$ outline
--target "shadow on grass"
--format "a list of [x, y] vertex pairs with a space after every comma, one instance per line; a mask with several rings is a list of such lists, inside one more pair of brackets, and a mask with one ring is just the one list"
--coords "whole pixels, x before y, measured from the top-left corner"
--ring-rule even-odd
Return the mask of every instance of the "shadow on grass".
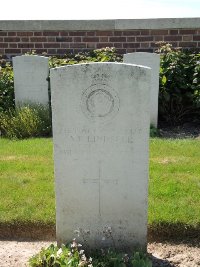
[[[169, 242], [172, 244], [186, 244], [190, 246], [196, 246], [200, 247], [200, 224], [196, 225], [197, 226], [188, 225], [181, 223], [173, 223], [175, 224], [169, 223], [164, 222], [162, 223], [154, 223], [148, 226], [148, 242]], [[0, 239], [3, 240], [47, 240], [56, 240], [56, 229], [55, 224], [46, 224], [42, 222], [16, 222], [8, 223], [0, 223]]]
[[148, 226], [148, 242], [162, 242], [164, 241], [169, 242], [172, 244], [186, 244], [189, 246], [195, 246], [193, 245], [200, 247], [200, 224], [196, 225], [197, 226], [188, 225], [181, 223], [171, 223], [164, 222], [160, 223], [152, 223], [154, 224]]
[[177, 267], [172, 263], [171, 263], [167, 260], [159, 259], [153, 256], [150, 257], [150, 258], [152, 261], [153, 267], [162, 267], [160, 266], [165, 267]]
[[19, 222], [15, 221], [17, 222], [5, 223], [0, 223], [0, 239], [3, 240], [39, 240], [37, 241], [42, 240], [51, 241], [56, 239], [56, 229], [55, 224], [46, 224], [42, 222]]

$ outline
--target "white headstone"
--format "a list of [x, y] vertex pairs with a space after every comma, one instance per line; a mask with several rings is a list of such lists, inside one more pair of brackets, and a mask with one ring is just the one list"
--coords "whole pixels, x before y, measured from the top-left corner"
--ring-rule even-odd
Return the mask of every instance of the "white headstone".
[[125, 63], [129, 63], [134, 64], [147, 66], [151, 68], [152, 69], [151, 82], [150, 107], [150, 122], [153, 126], [157, 127], [158, 111], [158, 105], [159, 85], [159, 81], [160, 61], [160, 57], [159, 55], [155, 53], [140, 52], [136, 52], [134, 53], [129, 53], [124, 55], [123, 62]]
[[48, 92], [48, 83], [47, 79], [49, 75], [48, 58], [46, 57], [34, 55], [24, 55], [22, 56], [17, 56], [13, 58], [14, 81], [15, 101], [16, 105], [26, 103], [30, 103], [47, 105], [49, 101]]
[[146, 249], [147, 221], [148, 164], [149, 114], [149, 97], [150, 69], [148, 68], [119, 63], [93, 63], [89, 64], [81, 64], [51, 69], [50, 73], [52, 96], [53, 134], [56, 187], [56, 216], [57, 238], [58, 244], [70, 242], [75, 236], [74, 230], [80, 231], [80, 238], [84, 236], [92, 247], [114, 246], [113, 241], [117, 248], [132, 247], [138, 245]]

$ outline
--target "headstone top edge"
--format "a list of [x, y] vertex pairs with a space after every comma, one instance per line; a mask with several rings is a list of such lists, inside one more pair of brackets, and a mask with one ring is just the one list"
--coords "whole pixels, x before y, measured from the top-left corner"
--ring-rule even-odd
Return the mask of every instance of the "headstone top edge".
[[113, 62], [93, 62], [89, 63], [84, 63], [69, 65], [67, 65], [59, 67], [51, 68], [50, 71], [51, 72], [62, 70], [64, 70], [68, 68], [76, 68], [81, 66], [85, 67], [83, 66], [98, 66], [103, 65], [101, 66], [105, 65], [112, 66], [110, 65], [121, 66], [127, 66], [140, 68], [150, 70], [151, 68], [146, 66], [134, 64], [129, 63]]
[[148, 52], [133, 52], [131, 53], [127, 53], [123, 55], [124, 57], [138, 54], [139, 55], [143, 55], [152, 57], [156, 58], [154, 57], [160, 58], [160, 54]]
[[49, 60], [49, 58], [44, 56], [36, 55], [17, 55], [19, 56], [15, 56], [11, 59], [13, 60], [17, 60], [16, 59], [28, 57], [31, 58], [41, 58], [47, 60]]

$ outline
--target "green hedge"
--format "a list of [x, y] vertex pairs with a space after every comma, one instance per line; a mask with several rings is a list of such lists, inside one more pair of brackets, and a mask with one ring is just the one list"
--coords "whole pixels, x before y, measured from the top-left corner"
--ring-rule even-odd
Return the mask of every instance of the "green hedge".
[[173, 49], [170, 44], [165, 44], [157, 51], [161, 54], [160, 73], [159, 103], [159, 119], [175, 125], [185, 122], [199, 120], [200, 116], [200, 54], [190, 51], [184, 51], [180, 49]]
[[[180, 49], [173, 49], [170, 44], [162, 44], [158, 51], [161, 55], [160, 76], [159, 103], [159, 121], [163, 121], [166, 123], [177, 125], [189, 121], [200, 121], [200, 54], [189, 51], [183, 51]], [[18, 126], [14, 128], [18, 129], [20, 119], [16, 120], [17, 117], [19, 118], [19, 109], [17, 114], [14, 110], [14, 86], [13, 69], [11, 64], [2, 59], [0, 59], [0, 128], [2, 134], [9, 136], [8, 129], [16, 121], [17, 121]], [[91, 62], [122, 62], [122, 56], [117, 53], [115, 48], [103, 48], [87, 52], [75, 54], [66, 54], [63, 58], [49, 57], [49, 67], [52, 68], [69, 64], [73, 64]], [[31, 107], [29, 107], [29, 115], [31, 114], [35, 119], [34, 110], [30, 111]], [[5, 127], [5, 121], [9, 121], [9, 120], [13, 121], [9, 123]], [[48, 116], [44, 121], [50, 121]], [[33, 50], [32, 52], [27, 54], [36, 54]], [[23, 133], [22, 136], [29, 136]], [[26, 113], [27, 110], [20, 111]], [[10, 118], [15, 116], [15, 120]], [[49, 129], [51, 129], [51, 125], [49, 125]], [[36, 128], [41, 126], [39, 124]], [[29, 128], [28, 124], [26, 127]], [[16, 134], [17, 136], [21, 134]]]

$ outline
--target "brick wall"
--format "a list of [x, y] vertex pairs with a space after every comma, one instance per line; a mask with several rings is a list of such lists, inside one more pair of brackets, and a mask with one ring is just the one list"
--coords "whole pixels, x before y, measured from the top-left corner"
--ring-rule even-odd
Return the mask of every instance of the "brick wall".
[[194, 49], [200, 52], [200, 28], [190, 29], [145, 29], [123, 30], [92, 30], [60, 31], [41, 30], [28, 31], [0, 30], [0, 52], [5, 58], [9, 58], [15, 55], [25, 54], [28, 51], [35, 50], [39, 54], [46, 53], [49, 55], [62, 55], [68, 52], [75, 52], [107, 47], [116, 47], [117, 51], [122, 54], [124, 53], [144, 51], [145, 52], [154, 52], [158, 47], [157, 42], [163, 41], [171, 43], [175, 47], [180, 47]]

